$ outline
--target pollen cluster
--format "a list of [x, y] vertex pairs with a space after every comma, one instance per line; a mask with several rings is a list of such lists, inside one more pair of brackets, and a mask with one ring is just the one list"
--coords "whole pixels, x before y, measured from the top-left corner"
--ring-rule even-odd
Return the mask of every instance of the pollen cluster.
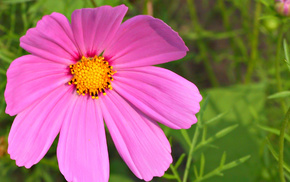
[[108, 89], [112, 90], [111, 82], [113, 79], [112, 75], [117, 71], [112, 71], [113, 67], [101, 56], [96, 56], [92, 58], [88, 58], [83, 56], [82, 59], [75, 64], [70, 65], [70, 70], [72, 75], [73, 75], [72, 79], [68, 82], [69, 85], [74, 84], [76, 88], [76, 92], [80, 95], [84, 95], [89, 94], [93, 99], [98, 98], [99, 94], [101, 93], [106, 96], [106, 90]]

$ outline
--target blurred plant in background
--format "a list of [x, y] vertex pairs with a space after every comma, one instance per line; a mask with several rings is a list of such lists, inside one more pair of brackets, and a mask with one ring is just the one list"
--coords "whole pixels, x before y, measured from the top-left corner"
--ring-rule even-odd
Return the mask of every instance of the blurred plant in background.
[[276, 6], [276, 10], [282, 15], [286, 16], [290, 16], [290, 1], [288, 0], [276, 0], [277, 2], [275, 6]]
[[[125, 19], [140, 14], [149, 14], [164, 21], [180, 34], [185, 41], [190, 51], [184, 59], [162, 65], [192, 81], [200, 88], [204, 97], [201, 110], [198, 116], [199, 122], [188, 130], [173, 130], [162, 126], [167, 136], [171, 142], [174, 161], [163, 178], [154, 178], [153, 181], [207, 181], [211, 182], [228, 181], [290, 181], [290, 147], [289, 124], [290, 86], [289, 75], [290, 71], [289, 48], [286, 40], [290, 41], [289, 26], [290, 21], [280, 3], [287, 3], [286, 1], [264, 0], [205, 0], [201, 1], [193, 0], [74, 0], [0, 0], [0, 148], [0, 178], [2, 182], [19, 181], [44, 181], [48, 182], [65, 181], [59, 170], [55, 154], [57, 144], [54, 143], [45, 158], [30, 169], [18, 168], [6, 152], [7, 146], [7, 138], [13, 118], [5, 114], [5, 101], [3, 96], [6, 83], [6, 71], [13, 59], [27, 54], [19, 45], [19, 39], [30, 27], [35, 27], [36, 23], [42, 16], [55, 12], [60, 12], [69, 18], [72, 12], [76, 9], [107, 5], [115, 6], [121, 4], [126, 4], [130, 9]], [[136, 180], [115, 149], [112, 140], [108, 138], [111, 174], [110, 181], [132, 182]]]

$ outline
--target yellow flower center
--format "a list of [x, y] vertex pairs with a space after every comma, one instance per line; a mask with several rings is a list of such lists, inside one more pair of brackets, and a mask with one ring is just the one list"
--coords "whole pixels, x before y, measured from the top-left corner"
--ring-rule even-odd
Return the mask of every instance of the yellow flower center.
[[96, 56], [92, 58], [87, 58], [83, 56], [82, 59], [75, 64], [70, 65], [70, 70], [72, 75], [73, 75], [72, 79], [68, 82], [69, 85], [73, 84], [76, 86], [76, 90], [79, 95], [84, 95], [89, 94], [93, 99], [98, 98], [99, 93], [103, 93], [103, 95], [106, 95], [105, 89], [112, 89], [111, 82], [113, 79], [112, 75], [117, 72], [112, 70], [114, 68], [101, 56]]

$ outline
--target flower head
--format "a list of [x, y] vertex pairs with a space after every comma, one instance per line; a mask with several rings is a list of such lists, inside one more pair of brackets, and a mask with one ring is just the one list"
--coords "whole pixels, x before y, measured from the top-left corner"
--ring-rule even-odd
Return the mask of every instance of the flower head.
[[278, 13], [285, 16], [290, 16], [290, 0], [276, 0], [276, 4], [275, 6]]
[[7, 84], [5, 92], [5, 98], [7, 103], [6, 114], [17, 115], [13, 123], [8, 139], [8, 152], [17, 165], [29, 168], [40, 161], [49, 149], [55, 138], [59, 134], [57, 156], [60, 170], [65, 177], [67, 181], [81, 182], [108, 181], [109, 175], [109, 164], [104, 125], [104, 120], [119, 153], [128, 166], [137, 177], [149, 181], [155, 176], [162, 176], [172, 161], [170, 144], [157, 122], [175, 129], [188, 128], [197, 121], [195, 114], [200, 110], [199, 103], [202, 98], [196, 86], [192, 83], [172, 72], [152, 65], [159, 64], [179, 59], [185, 56], [188, 49], [178, 34], [162, 21], [149, 16], [136, 16], [122, 23], [123, 18], [127, 11], [127, 7], [122, 5], [115, 7], [105, 6], [93, 9], [82, 9], [74, 11], [70, 23], [66, 17], [58, 13], [54, 13], [44, 17], [20, 39], [20, 46], [31, 54], [20, 57], [12, 62], [7, 72]]

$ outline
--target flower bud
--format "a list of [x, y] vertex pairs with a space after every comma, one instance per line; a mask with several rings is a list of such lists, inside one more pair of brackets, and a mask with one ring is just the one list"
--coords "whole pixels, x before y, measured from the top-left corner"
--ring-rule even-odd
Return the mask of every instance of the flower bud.
[[290, 16], [290, 0], [276, 0], [276, 4], [275, 6], [278, 13], [284, 16]]

